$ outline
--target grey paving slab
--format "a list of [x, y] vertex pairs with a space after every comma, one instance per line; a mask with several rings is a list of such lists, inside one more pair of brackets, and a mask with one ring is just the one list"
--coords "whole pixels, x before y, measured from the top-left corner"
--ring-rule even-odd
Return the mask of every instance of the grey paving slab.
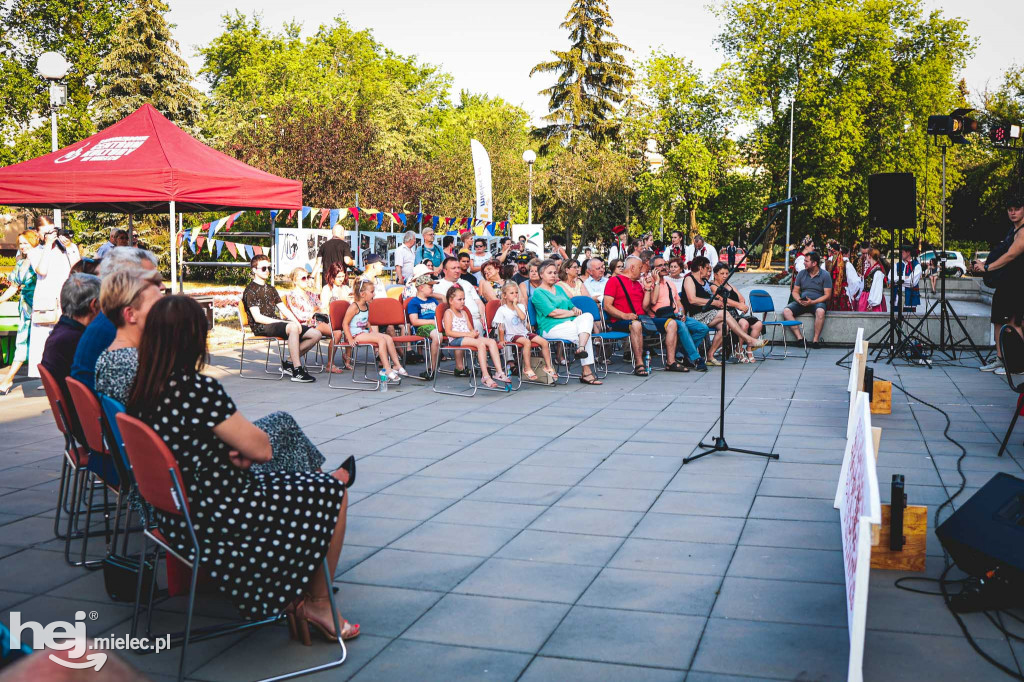
[[604, 566], [623, 542], [622, 538], [590, 535], [536, 531], [527, 529], [523, 531], [499, 551], [495, 556], [503, 558], [594, 566]]
[[457, 593], [572, 604], [576, 601], [598, 573], [599, 567], [493, 558], [488, 560], [458, 585], [453, 591]]
[[712, 613], [712, 618], [723, 618], [826, 626], [846, 628], [845, 586], [832, 584], [726, 577], [722, 585]]
[[759, 496], [754, 499], [750, 512], [750, 518], [762, 518], [788, 520], [827, 521], [837, 521], [839, 513], [834, 507], [834, 499], [812, 499], [766, 496]]
[[[865, 650], [872, 653], [864, 659], [864, 679], [891, 680], [895, 682], [910, 682], [916, 680], [981, 680], [994, 682], [1013, 679], [996, 668], [982, 661], [963, 637], [947, 637], [906, 633], [868, 631], [865, 638]], [[1017, 664], [1006, 640], [982, 640], [984, 651], [1004, 665], [1017, 670]]]
[[352, 678], [355, 682], [391, 682], [397, 680], [428, 680], [481, 679], [514, 682], [532, 658], [529, 654], [437, 644], [433, 643], [400, 639], [392, 642]]
[[735, 549], [733, 545], [684, 542], [675, 542], [628, 538], [607, 566], [616, 568], [710, 575], [724, 575]]
[[523, 464], [518, 464], [510, 468], [496, 479], [501, 482], [522, 483], [535, 483], [551, 485], [565, 485], [569, 486], [577, 484], [587, 474], [586, 470], [574, 467], [538, 466]]
[[467, 498], [472, 500], [542, 505], [550, 505], [563, 496], [570, 488], [566, 486], [551, 485], [530, 483], [516, 483], [500, 481], [491, 481], [478, 489]]
[[415, 520], [371, 517], [349, 517], [351, 521], [347, 524], [345, 541], [346, 547], [350, 544], [355, 545], [381, 547], [386, 546], [421, 523]]
[[541, 505], [534, 505], [511, 503], [468, 500], [461, 500], [434, 516], [433, 521], [458, 524], [489, 526], [518, 529], [526, 527], [548, 508]]
[[723, 493], [673, 492], [667, 491], [662, 494], [651, 509], [652, 512], [674, 514], [718, 516], [728, 516], [744, 518], [748, 515], [753, 498], [753, 494], [748, 495]]
[[585, 487], [581, 485], [571, 489], [556, 502], [557, 506], [592, 509], [600, 509], [639, 512], [647, 511], [658, 497], [658, 490], [643, 490], [600, 487]]
[[454, 524], [429, 521], [417, 527], [392, 543], [390, 548], [453, 555], [465, 555], [486, 557], [493, 554], [518, 533], [515, 529], [487, 526]]
[[745, 545], [756, 545], [772, 547], [791, 547], [805, 549], [842, 550], [839, 522], [795, 521], [768, 519], [748, 519], [738, 544]]
[[349, 517], [356, 516], [370, 516], [386, 518], [417, 520], [424, 520], [434, 515], [454, 503], [452, 499], [438, 498], [412, 497], [379, 493], [352, 505], [349, 509]]
[[410, 589], [447, 591], [451, 589], [480, 564], [484, 560], [478, 557], [387, 549], [383, 549], [340, 576], [343, 581], [397, 587], [405, 587]]
[[718, 576], [695, 575], [609, 568], [604, 568], [577, 603], [588, 606], [700, 616], [709, 615], [722, 579]]
[[529, 526], [533, 530], [621, 537], [629, 535], [639, 521], [644, 517], [644, 513], [615, 510], [555, 506], [548, 509]]
[[388, 495], [404, 495], [422, 497], [433, 497], [453, 499], [461, 499], [480, 486], [479, 482], [467, 479], [434, 477], [430, 476], [411, 475], [392, 484], [383, 490]]
[[814, 550], [740, 545], [736, 549], [728, 570], [728, 576], [845, 584], [845, 578], [841, 551]]
[[[542, 655], [546, 655], [614, 663], [620, 663], [678, 669], [684, 669], [688, 667], [705, 622], [702, 617], [604, 609], [576, 605], [554, 632], [541, 651]], [[613, 625], [616, 632], [613, 646], [609, 646], [608, 631]]]
[[[448, 594], [401, 636], [405, 639], [526, 653], [536, 653], [561, 621], [569, 609], [569, 605], [477, 596]], [[511, 623], [529, 624], [529, 627], [507, 627]]]
[[770, 677], [789, 680], [800, 679], [840, 680], [846, 678], [849, 646], [849, 637], [846, 628], [838, 628], [711, 618], [707, 623], [700, 646], [692, 666], [693, 670], [741, 675], [751, 672]]
[[752, 495], [758, 491], [758, 485], [761, 480], [760, 476], [756, 477], [727, 476], [712, 474], [696, 473], [688, 465], [676, 474], [666, 487], [666, 490], [675, 491], [705, 493], [724, 493], [738, 495]]
[[630, 536], [637, 538], [704, 543], [736, 544], [744, 524], [744, 519], [733, 517], [721, 517], [672, 514], [663, 514], [650, 512], [637, 524]]
[[682, 682], [686, 674], [678, 671], [645, 667], [634, 665], [624, 665], [538, 656], [532, 662], [520, 679], [520, 682], [563, 682], [567, 680], [586, 680], [590, 682], [619, 682], [626, 679], [637, 682]]

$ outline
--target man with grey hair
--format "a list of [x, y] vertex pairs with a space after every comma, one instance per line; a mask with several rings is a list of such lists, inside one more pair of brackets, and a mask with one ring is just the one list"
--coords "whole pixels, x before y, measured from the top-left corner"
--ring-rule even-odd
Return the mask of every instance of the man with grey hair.
[[417, 236], [414, 231], [409, 230], [404, 233], [403, 238], [403, 242], [396, 250], [394, 256], [396, 282], [400, 284], [404, 284], [413, 278], [413, 268], [415, 264], [415, 255], [413, 249], [416, 243]]
[[87, 327], [99, 313], [100, 277], [76, 272], [68, 277], [60, 292], [61, 315], [48, 338], [45, 345], [40, 365], [46, 368], [62, 386], [71, 369], [76, 350]]
[[591, 298], [593, 298], [598, 305], [603, 305], [604, 290], [609, 278], [605, 274], [605, 264], [603, 260], [599, 258], [591, 258], [585, 262], [586, 268], [587, 276], [584, 280], [583, 284]]
[[[100, 354], [110, 346], [116, 335], [116, 326], [100, 311], [91, 322], [81, 337], [75, 354], [69, 375], [94, 389], [95, 367]], [[110, 249], [101, 261], [99, 271], [100, 278], [105, 279], [115, 273], [126, 269], [157, 270], [158, 258], [150, 251], [134, 247], [116, 247]]]

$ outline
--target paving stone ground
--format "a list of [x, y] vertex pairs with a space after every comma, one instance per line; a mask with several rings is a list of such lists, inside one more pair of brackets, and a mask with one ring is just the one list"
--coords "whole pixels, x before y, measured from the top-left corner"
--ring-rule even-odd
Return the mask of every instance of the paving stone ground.
[[[834, 365], [841, 351], [819, 350], [808, 358], [728, 367], [726, 433], [732, 445], [778, 451], [780, 460], [719, 453], [682, 466], [702, 438], [717, 430], [719, 369], [705, 375], [656, 373], [650, 379], [611, 375], [603, 387], [528, 387], [514, 394], [482, 393], [471, 399], [443, 396], [412, 380], [383, 394], [330, 390], [323, 375], [316, 385], [240, 380], [234, 373], [237, 354], [217, 354], [211, 367], [249, 419], [285, 408], [297, 418], [334, 467], [350, 454], [358, 456], [358, 481], [352, 492], [347, 538], [336, 577], [343, 615], [363, 627], [345, 665], [320, 677], [333, 680], [631, 680], [713, 682], [744, 679], [845, 680], [848, 646], [838, 514], [831, 506], [843, 454], [847, 371]], [[66, 566], [51, 532], [61, 444], [42, 393], [28, 382], [0, 403], [0, 612], [5, 621], [13, 609], [36, 621], [71, 620], [76, 610], [97, 611], [89, 635], [126, 632], [131, 607], [108, 601], [100, 574]], [[1005, 677], [972, 651], [939, 598], [896, 590], [897, 572], [872, 571], [864, 669], [867, 680], [999, 680]], [[951, 414], [955, 436], [968, 447], [966, 498], [998, 470], [1024, 476], [1021, 435], [1013, 437], [1007, 457], [994, 457], [1015, 401], [1002, 378], [968, 368], [876, 367], [876, 376], [891, 379]], [[942, 438], [944, 416], [894, 390], [892, 415], [875, 418], [884, 431], [878, 468], [884, 502], [892, 473], [905, 473], [910, 502], [935, 508], [958, 484], [955, 446]], [[326, 643], [307, 648], [289, 641], [282, 626], [200, 644], [192, 650], [187, 677], [204, 681], [253, 679], [324, 660], [334, 653]], [[965, 619], [989, 654], [1018, 670], [1024, 646], [1007, 640], [982, 616]], [[178, 655], [126, 656], [154, 679], [173, 679]], [[197, 623], [205, 626], [233, 613], [223, 600], [206, 596]], [[162, 603], [155, 620], [158, 627], [180, 628], [182, 599]], [[942, 548], [930, 534], [927, 576], [937, 576], [943, 568]]]

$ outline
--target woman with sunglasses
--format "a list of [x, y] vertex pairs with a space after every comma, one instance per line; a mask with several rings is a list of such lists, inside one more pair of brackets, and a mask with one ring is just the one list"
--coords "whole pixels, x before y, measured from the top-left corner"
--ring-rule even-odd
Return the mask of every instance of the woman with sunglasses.
[[[332, 334], [329, 316], [321, 311], [321, 303], [320, 296], [314, 289], [316, 279], [303, 268], [299, 267], [294, 269], [290, 274], [292, 289], [287, 292], [285, 296], [286, 305], [300, 323], [318, 329], [324, 337], [328, 337]], [[339, 373], [343, 371], [329, 362], [327, 370], [333, 373]], [[337, 332], [339, 339], [341, 334]]]
[[585, 288], [581, 277], [582, 267], [579, 262], [574, 259], [563, 259], [559, 267], [559, 280], [558, 284], [566, 293], [571, 298], [577, 296], [589, 296]]

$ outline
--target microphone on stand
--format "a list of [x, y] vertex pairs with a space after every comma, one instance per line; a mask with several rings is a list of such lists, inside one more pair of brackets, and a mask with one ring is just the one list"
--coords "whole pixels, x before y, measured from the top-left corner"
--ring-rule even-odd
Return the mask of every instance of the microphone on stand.
[[762, 209], [764, 212], [772, 209], [801, 203], [802, 199], [799, 195], [793, 195], [792, 197], [769, 204]]

